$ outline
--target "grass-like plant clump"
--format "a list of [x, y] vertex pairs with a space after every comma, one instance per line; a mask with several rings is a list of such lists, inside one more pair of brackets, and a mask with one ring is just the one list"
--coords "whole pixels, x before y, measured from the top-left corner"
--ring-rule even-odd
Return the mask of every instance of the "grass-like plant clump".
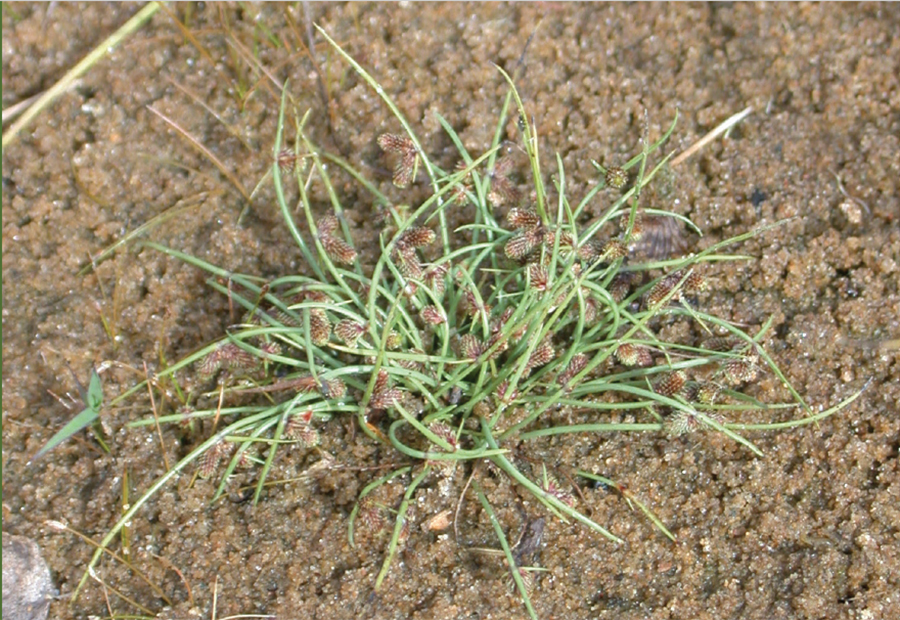
[[[361, 527], [386, 527], [391, 532], [375, 587], [379, 589], [408, 530], [408, 509], [420, 485], [465, 472], [467, 483], [493, 524], [515, 586], [531, 616], [536, 617], [530, 598], [534, 572], [521, 569], [530, 555], [512, 548], [480, 483], [481, 475], [501, 475], [528, 491], [555, 518], [577, 521], [613, 542], [621, 539], [583, 513], [555, 473], [561, 464], [547, 463], [525, 469], [513, 455], [541, 437], [591, 433], [721, 433], [760, 454], [741, 431], [800, 426], [833, 414], [849, 401], [814, 416], [760, 344], [770, 324], [749, 332], [704, 310], [705, 269], [715, 262], [748, 259], [726, 253], [728, 247], [762, 230], [731, 238], [692, 255], [671, 257], [645, 251], [649, 234], [694, 225], [679, 215], [643, 207], [640, 196], [672, 157], [661, 153], [676, 124], [655, 141], [645, 135], [638, 153], [620, 168], [597, 166], [599, 181], [579, 200], [571, 195], [560, 157], [548, 166], [539, 152], [535, 126], [506, 72], [510, 90], [498, 119], [492, 149], [470, 154], [448, 121], [437, 119], [458, 152], [458, 161], [440, 164], [428, 156], [415, 132], [373, 77], [328, 39], [391, 109], [401, 131], [373, 137], [394, 169], [393, 182], [399, 188], [425, 181], [431, 195], [415, 208], [400, 209], [358, 170], [312, 143], [305, 130], [309, 115], [295, 109], [285, 88], [272, 155], [271, 177], [283, 219], [310, 271], [269, 280], [231, 272], [171, 248], [145, 244], [209, 272], [208, 284], [243, 309], [244, 319], [215, 342], [158, 374], [157, 381], [170, 380], [184, 401], [179, 413], [140, 420], [134, 426], [217, 420], [218, 428], [134, 502], [100, 544], [90, 566], [149, 498], [176, 476], [192, 472], [217, 479], [220, 496], [237, 467], [256, 467], [255, 500], [259, 499], [284, 444], [317, 445], [322, 420], [353, 415], [361, 432], [395, 450], [402, 464], [365, 487], [348, 521], [351, 543]], [[343, 216], [345, 208], [329, 174], [335, 165], [353, 177], [387, 213], [377, 263], [362, 264]], [[788, 387], [794, 402], [763, 405], [739, 390], [762, 372], [775, 373]], [[735, 425], [729, 421], [743, 412], [790, 407], [803, 410], [792, 422]], [[698, 325], [696, 341], [668, 342], [660, 337], [661, 326], [675, 317]], [[383, 506], [372, 499], [379, 486], [400, 478], [407, 487], [398, 506]], [[330, 198], [332, 210], [323, 214], [312, 206], [309, 193], [319, 183]], [[527, 193], [508, 178], [518, 161], [527, 172]], [[650, 509], [628, 494], [662, 533], [674, 537]], [[518, 136], [503, 136], [509, 114], [518, 119]], [[287, 204], [285, 185], [299, 187], [299, 205]], [[464, 208], [475, 217], [463, 226], [450, 226]], [[577, 472], [584, 477], [615, 485], [595, 472]], [[194, 394], [180, 386], [194, 384]]]

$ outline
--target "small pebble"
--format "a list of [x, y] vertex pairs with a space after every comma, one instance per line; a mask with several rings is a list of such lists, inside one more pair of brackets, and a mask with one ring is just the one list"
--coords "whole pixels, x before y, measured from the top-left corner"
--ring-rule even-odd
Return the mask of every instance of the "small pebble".
[[50, 604], [56, 594], [51, 578], [50, 570], [41, 555], [40, 549], [34, 541], [25, 537], [7, 534], [2, 532], [2, 615], [4, 620], [45, 620], [48, 616]]

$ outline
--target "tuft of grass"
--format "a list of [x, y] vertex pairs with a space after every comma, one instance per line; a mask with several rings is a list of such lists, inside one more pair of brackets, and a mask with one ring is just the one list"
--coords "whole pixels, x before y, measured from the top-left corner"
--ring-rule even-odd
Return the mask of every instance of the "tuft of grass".
[[[470, 153], [446, 119], [436, 118], [457, 150], [459, 162], [434, 161], [404, 116], [377, 81], [320, 29], [320, 34], [389, 107], [403, 133], [372, 138], [402, 158], [397, 187], [417, 183], [416, 169], [423, 170], [432, 195], [404, 212], [345, 159], [323, 152], [304, 131], [310, 115], [292, 108], [285, 85], [269, 168], [281, 215], [309, 271], [265, 281], [252, 275], [236, 274], [174, 249], [144, 241], [144, 245], [208, 272], [208, 285], [244, 311], [243, 318], [217, 341], [156, 374], [157, 384], [195, 371], [181, 412], [137, 420], [132, 427], [211, 420], [216, 430], [162, 476], [129, 507], [96, 548], [89, 572], [118, 534], [162, 487], [196, 463], [199, 475], [218, 477], [217, 500], [239, 466], [255, 468], [254, 503], [260, 500], [281, 447], [291, 443], [314, 449], [321, 421], [351, 415], [365, 436], [396, 451], [397, 467], [366, 485], [347, 521], [351, 544], [356, 544], [360, 528], [382, 528], [385, 514], [394, 519], [375, 589], [383, 587], [394, 558], [410, 533], [408, 508], [425, 481], [451, 482], [463, 471], [472, 471], [471, 486], [499, 541], [518, 592], [531, 618], [537, 617], [526, 580], [478, 477], [486, 469], [525, 489], [548, 512], [563, 522], [576, 521], [616, 544], [622, 539], [578, 508], [573, 496], [557, 484], [552, 463], [529, 469], [516, 457], [550, 436], [564, 440], [574, 434], [716, 432], [762, 454], [742, 432], [800, 427], [837, 413], [859, 394], [815, 416], [760, 344], [772, 321], [752, 333], [704, 310], [703, 296], [710, 283], [702, 273], [719, 262], [751, 258], [727, 253], [729, 247], [781, 223], [736, 236], [691, 255], [641, 263], [632, 251], [642, 234], [641, 192], [671, 163], [672, 153], [660, 155], [677, 119], [654, 142], [645, 134], [639, 152], [614, 174], [599, 164], [595, 186], [575, 203], [560, 156], [555, 157], [552, 176], [547, 176], [535, 127], [509, 75], [497, 68], [509, 87], [491, 147], [479, 154]], [[378, 240], [380, 255], [374, 264], [361, 264], [328, 163], [350, 174], [390, 215]], [[512, 187], [500, 155], [508, 114], [521, 118], [515, 142], [527, 160], [527, 192]], [[740, 392], [762, 372], [771, 372], [786, 384], [793, 401], [765, 405]], [[615, 488], [669, 538], [674, 535], [634, 494], [595, 472], [577, 473]], [[805, 411], [806, 417], [759, 424], [741, 424], [742, 415], [790, 408]], [[697, 336], [683, 343], [663, 340], [661, 327], [675, 319], [693, 322]], [[397, 506], [380, 506], [374, 498], [380, 488], [395, 479], [406, 482]], [[319, 184], [331, 202], [326, 214], [312, 207], [311, 185]], [[290, 167], [284, 165], [286, 127], [291, 124], [296, 138]], [[453, 228], [460, 202], [472, 205], [472, 221]], [[604, 209], [595, 206], [610, 179], [618, 194]], [[286, 183], [297, 184], [300, 200], [296, 211], [284, 198]], [[138, 385], [113, 401], [130, 398], [142, 387]], [[586, 207], [602, 215], [587, 223]], [[653, 217], [686, 218], [656, 210]]]

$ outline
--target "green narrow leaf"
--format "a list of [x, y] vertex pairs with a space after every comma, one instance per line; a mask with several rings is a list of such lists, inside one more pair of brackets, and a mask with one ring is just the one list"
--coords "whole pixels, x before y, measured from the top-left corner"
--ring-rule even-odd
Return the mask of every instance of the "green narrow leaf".
[[[96, 369], [92, 369], [90, 382], [86, 393], [82, 392], [82, 397], [85, 401], [85, 408], [53, 436], [38, 452], [32, 460], [36, 460], [77, 433], [93, 424], [99, 417], [99, 412], [102, 406], [103, 398], [102, 382]], [[102, 446], [106, 447], [101, 440]]]
[[86, 406], [99, 414], [99, 411], [102, 406], [103, 400], [103, 396], [102, 383], [99, 375], [95, 369], [92, 369], [91, 377], [87, 393]]
[[80, 431], [90, 426], [93, 422], [99, 418], [98, 410], [90, 407], [87, 407], [54, 435], [40, 450], [31, 461], [36, 460]]

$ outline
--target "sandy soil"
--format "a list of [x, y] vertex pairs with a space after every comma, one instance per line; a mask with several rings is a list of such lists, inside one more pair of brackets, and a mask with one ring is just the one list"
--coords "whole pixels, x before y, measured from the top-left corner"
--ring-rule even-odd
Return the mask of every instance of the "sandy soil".
[[[831, 406], [872, 381], [864, 395], [842, 414], [800, 431], [752, 435], [767, 456], [758, 458], [723, 437], [596, 437], [537, 447], [562, 465], [595, 469], [626, 484], [651, 506], [679, 539], [671, 544], [619, 498], [603, 489], [585, 489], [586, 510], [627, 541], [618, 547], [579, 527], [548, 519], [538, 562], [548, 569], [533, 594], [540, 618], [900, 618], [900, 290], [900, 6], [895, 4], [581, 5], [418, 5], [310, 5], [310, 15], [378, 78], [438, 157], [452, 149], [430, 113], [443, 113], [474, 151], [486, 147], [506, 88], [491, 62], [512, 70], [533, 34], [519, 87], [538, 124], [546, 155], [559, 151], [576, 197], [596, 180], [589, 159], [617, 163], [635, 151], [645, 108], [656, 136], [681, 112], [672, 144], [682, 149], [747, 105], [755, 110], [730, 136], [683, 163], [655, 201], [693, 219], [707, 234], [699, 246], [787, 217], [792, 222], [736, 249], [760, 260], [717, 269], [710, 309], [749, 326], [776, 319], [766, 347], [815, 410]], [[307, 22], [302, 7], [193, 4], [188, 26], [209, 55], [199, 52], [163, 12], [99, 63], [35, 122], [3, 155], [3, 436], [3, 530], [38, 541], [63, 596], [72, 591], [93, 552], [83, 541], [45, 526], [53, 518], [99, 540], [120, 511], [126, 471], [133, 497], [165, 470], [159, 441], [153, 432], [123, 427], [148, 412], [144, 403], [107, 413], [113, 454], [104, 454], [86, 433], [30, 465], [32, 455], [73, 415], [51, 395], [77, 392], [67, 364], [85, 381], [91, 365], [107, 360], [154, 369], [217, 337], [229, 322], [228, 301], [205, 288], [200, 272], [148, 250], [123, 250], [85, 277], [75, 274], [96, 253], [149, 219], [178, 204], [193, 205], [153, 230], [149, 237], [236, 271], [271, 276], [302, 268], [268, 190], [263, 191], [241, 226], [236, 222], [247, 201], [210, 161], [147, 109], [151, 105], [199, 138], [249, 190], [265, 173], [277, 118], [277, 91], [242, 58], [245, 46], [312, 111], [312, 135], [365, 169], [394, 197], [374, 137], [400, 128], [370, 90], [317, 38], [316, 53], [332, 106], [326, 109], [312, 63], [302, 51]], [[218, 617], [241, 613], [274, 614], [280, 618], [522, 618], [525, 610], [507, 586], [500, 561], [468, 552], [466, 546], [491, 545], [489, 525], [473, 499], [462, 508], [464, 544], [420, 529], [422, 521], [450, 505], [430, 488], [416, 502], [410, 538], [382, 592], [372, 593], [384, 543], [348, 547], [345, 524], [358, 492], [392, 456], [350, 431], [350, 423], [336, 420], [323, 429], [323, 448], [343, 466], [312, 483], [274, 487], [257, 508], [235, 496], [209, 507], [212, 485], [183, 479], [165, 489], [135, 520], [131, 534], [134, 561], [175, 603], [162, 618], [211, 617], [213, 584], [218, 580]], [[3, 11], [3, 108], [43, 91], [140, 7], [12, 3]], [[105, 561], [101, 578], [156, 614], [166, 605], [133, 572]], [[374, 240], [372, 204], [349, 183], [338, 187], [358, 241]], [[75, 604], [54, 602], [51, 618], [107, 617], [103, 589], [91, 584]], [[500, 484], [488, 489], [512, 538], [524, 528], [517, 493]], [[162, 436], [170, 461], [186, 453], [197, 439], [167, 427]], [[103, 375], [108, 396], [118, 393], [140, 378], [121, 367]], [[298, 450], [283, 460], [279, 475], [296, 475], [316, 459]], [[784, 397], [777, 379], [767, 374], [753, 389], [764, 400]], [[177, 86], [191, 91], [229, 125], [232, 131]], [[139, 613], [113, 596], [115, 613]]]

